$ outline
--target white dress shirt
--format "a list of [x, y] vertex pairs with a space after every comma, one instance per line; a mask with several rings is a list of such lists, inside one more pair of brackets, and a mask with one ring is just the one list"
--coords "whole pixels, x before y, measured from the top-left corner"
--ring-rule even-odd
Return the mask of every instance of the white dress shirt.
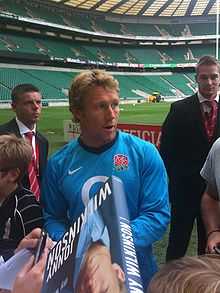
[[33, 132], [34, 134], [32, 140], [32, 147], [34, 152], [35, 160], [36, 158], [36, 141], [35, 137], [36, 133], [36, 124], [32, 130], [31, 130], [25, 125], [16, 117], [16, 122], [18, 126], [19, 130], [20, 133], [23, 138], [26, 139], [25, 134], [25, 133], [29, 132]]
[[[211, 101], [203, 96], [202, 95], [199, 91], [197, 94], [198, 95], [199, 103], [200, 103], [202, 108], [205, 113], [209, 113], [211, 110], [212, 109], [208, 106], [209, 105], [203, 102], [207, 101]], [[219, 94], [217, 94], [215, 98], [214, 99], [218, 104], [219, 98]]]

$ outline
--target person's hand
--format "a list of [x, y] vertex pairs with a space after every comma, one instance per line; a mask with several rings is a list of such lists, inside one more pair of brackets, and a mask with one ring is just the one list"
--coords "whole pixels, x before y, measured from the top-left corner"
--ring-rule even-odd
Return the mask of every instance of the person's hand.
[[207, 240], [206, 251], [206, 253], [216, 253], [214, 248], [218, 246], [220, 246], [220, 231], [214, 231], [216, 232], [212, 232], [209, 236]]
[[124, 276], [124, 274], [120, 267], [116, 264], [112, 265], [111, 260], [111, 256], [107, 248], [100, 244], [93, 244], [88, 250], [86, 254], [85, 260], [82, 266], [80, 273], [78, 277], [76, 289], [76, 293], [116, 293], [120, 292], [120, 286], [121, 278], [119, 278], [118, 270], [120, 269], [120, 274]]
[[[36, 247], [39, 239], [40, 239], [41, 234], [41, 230], [40, 228], [36, 228], [33, 230], [21, 240], [16, 250], [15, 249], [15, 253], [24, 248], [32, 249]], [[47, 236], [46, 248], [50, 249], [52, 248], [54, 244], [52, 240], [48, 237]]]
[[44, 275], [45, 268], [47, 259], [47, 257], [49, 250], [46, 248], [40, 259], [38, 263], [34, 265], [34, 256], [32, 256], [17, 275], [14, 283], [12, 293], [40, 293], [41, 291]]

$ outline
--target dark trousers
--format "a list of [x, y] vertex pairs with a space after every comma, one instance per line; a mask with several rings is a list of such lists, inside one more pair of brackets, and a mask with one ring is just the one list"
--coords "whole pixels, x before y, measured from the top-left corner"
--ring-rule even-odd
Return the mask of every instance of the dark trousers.
[[168, 246], [166, 256], [166, 261], [168, 261], [182, 257], [186, 254], [191, 235], [195, 221], [196, 219], [197, 225], [198, 243], [198, 247], [197, 251], [199, 255], [205, 253], [206, 241], [206, 234], [205, 230], [201, 216], [201, 211], [200, 207], [201, 201], [201, 197], [203, 193], [205, 188], [205, 184], [200, 176], [194, 176], [191, 178], [179, 178], [182, 180], [176, 180], [174, 186], [172, 181], [170, 181], [170, 186], [171, 212], [171, 220], [169, 238]]

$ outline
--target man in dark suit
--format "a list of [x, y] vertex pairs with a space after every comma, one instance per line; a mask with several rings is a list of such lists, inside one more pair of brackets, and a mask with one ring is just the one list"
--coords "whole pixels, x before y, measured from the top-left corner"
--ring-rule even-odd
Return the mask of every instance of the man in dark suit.
[[198, 245], [198, 254], [205, 254], [206, 239], [206, 235], [200, 212], [201, 197], [205, 188], [205, 182], [200, 175], [200, 171], [205, 161], [207, 155], [213, 143], [220, 134], [220, 120], [218, 100], [218, 92], [220, 80], [220, 68], [216, 58], [209, 56], [204, 56], [199, 61], [196, 67], [196, 80], [198, 84], [198, 91], [195, 95], [173, 103], [162, 127], [162, 135], [161, 139], [160, 152], [168, 172], [169, 180], [169, 188], [171, 207], [171, 222], [169, 240], [166, 257], [167, 261], [181, 257], [185, 255], [191, 235], [195, 218], [197, 221]]
[[13, 133], [17, 136], [28, 140], [32, 146], [33, 158], [32, 162], [29, 167], [27, 174], [24, 175], [22, 182], [23, 186], [33, 191], [38, 199], [40, 194], [40, 184], [42, 177], [43, 171], [46, 165], [48, 152], [48, 142], [46, 138], [38, 132], [36, 128], [36, 124], [39, 119], [41, 113], [42, 105], [41, 101], [42, 97], [39, 89], [31, 84], [20, 84], [15, 87], [12, 91], [11, 95], [12, 99], [12, 108], [16, 115], [16, 117], [4, 124], [0, 125], [0, 135], [9, 133]]

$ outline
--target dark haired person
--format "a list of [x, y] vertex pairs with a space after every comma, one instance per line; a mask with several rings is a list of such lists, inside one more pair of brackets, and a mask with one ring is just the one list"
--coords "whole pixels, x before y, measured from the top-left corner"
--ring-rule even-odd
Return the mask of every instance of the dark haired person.
[[31, 190], [36, 196], [37, 200], [39, 200], [40, 192], [40, 182], [42, 178], [42, 173], [45, 167], [47, 161], [48, 149], [48, 142], [46, 138], [40, 134], [37, 130], [36, 124], [40, 117], [42, 106], [41, 100], [42, 96], [38, 88], [31, 84], [20, 84], [13, 89], [11, 93], [12, 103], [11, 102], [12, 109], [15, 113], [16, 117], [4, 124], [0, 125], [0, 135], [5, 134], [14, 133], [16, 136], [21, 137], [29, 141], [32, 146], [32, 160], [27, 173], [24, 177], [22, 181], [23, 186]]
[[196, 67], [196, 81], [198, 85], [198, 92], [192, 96], [173, 103], [162, 127], [162, 132], [160, 152], [168, 172], [169, 180], [169, 190], [171, 205], [171, 222], [168, 249], [167, 250], [167, 260], [176, 259], [185, 255], [188, 246], [195, 219], [197, 222], [198, 244], [198, 254], [205, 254], [206, 240], [206, 235], [201, 215], [200, 204], [201, 206], [201, 197], [205, 189], [205, 181], [200, 175], [200, 171], [205, 161], [207, 155], [213, 143], [220, 134], [219, 97], [218, 93], [220, 80], [220, 69], [218, 61], [213, 56], [203, 56], [199, 61]]

